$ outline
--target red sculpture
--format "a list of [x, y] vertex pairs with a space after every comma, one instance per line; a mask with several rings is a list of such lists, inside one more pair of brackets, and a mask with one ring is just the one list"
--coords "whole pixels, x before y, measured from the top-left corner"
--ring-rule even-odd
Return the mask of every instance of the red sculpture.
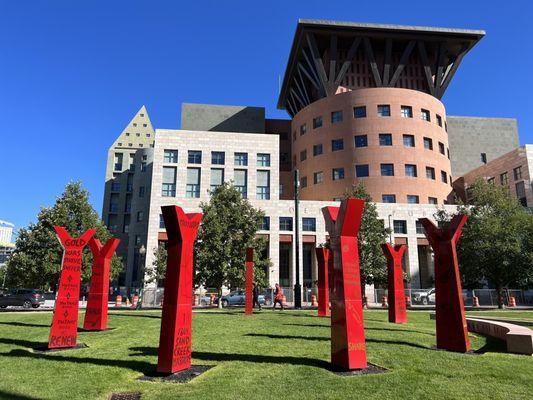
[[342, 201], [340, 208], [332, 207], [325, 207], [323, 211], [326, 221], [326, 225], [329, 233], [334, 260], [334, 286], [332, 299], [331, 322], [331, 361], [334, 367], [348, 370], [355, 369], [363, 369], [367, 367], [365, 338], [362, 302], [360, 271], [358, 249], [358, 233], [364, 208], [364, 200], [350, 198]]
[[76, 347], [78, 323], [78, 316], [81, 272], [82, 258], [83, 249], [96, 231], [95, 229], [89, 229], [78, 238], [72, 238], [64, 227], [54, 226], [57, 236], [64, 250], [62, 262], [62, 267], [58, 290], [50, 333], [48, 347], [50, 349]]
[[462, 233], [462, 229], [468, 217], [460, 214], [453, 218], [448, 229], [439, 229], [429, 220], [425, 218], [420, 220], [425, 230], [427, 238], [434, 252], [436, 301], [436, 326], [437, 348], [457, 352], [466, 352], [470, 350], [470, 345], [465, 315], [456, 249], [456, 245]]
[[330, 254], [330, 250], [325, 247], [320, 247], [315, 249], [316, 253], [318, 270], [318, 316], [323, 317], [330, 317], [329, 296], [329, 277], [328, 279], [330, 262], [329, 263]]
[[109, 239], [103, 247], [98, 239], [92, 237], [89, 244], [93, 257], [92, 272], [88, 299], [83, 328], [90, 331], [99, 331], [107, 329], [108, 304], [109, 288], [109, 276], [111, 259], [120, 241], [119, 239], [113, 238]]
[[388, 262], [388, 312], [389, 322], [391, 322], [399, 324], [407, 322], [407, 318], [403, 274], [402, 261], [403, 255], [406, 249], [406, 245], [397, 245], [393, 247], [391, 244], [387, 243], [381, 245]]
[[165, 290], [163, 304], [157, 372], [171, 374], [190, 367], [192, 346], [191, 336], [192, 326], [192, 301], [193, 283], [192, 279], [193, 267], [193, 247], [202, 217], [202, 213], [195, 213], [185, 214], [180, 206], [162, 206], [162, 212], [168, 237], [167, 254], [167, 268], [165, 276]]
[[245, 315], [253, 315], [253, 273], [254, 263], [253, 258], [254, 252], [253, 248], [246, 248], [246, 260], [245, 265], [246, 269], [245, 274], [246, 274], [245, 295]]

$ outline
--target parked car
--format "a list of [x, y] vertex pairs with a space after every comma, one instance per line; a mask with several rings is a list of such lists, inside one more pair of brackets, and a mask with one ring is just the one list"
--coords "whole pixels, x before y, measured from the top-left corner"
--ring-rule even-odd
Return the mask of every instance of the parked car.
[[[244, 305], [246, 296], [243, 290], [231, 292], [227, 295], [221, 297], [223, 307], [239, 305]], [[265, 295], [260, 294], [258, 298], [259, 304], [263, 305], [266, 304]], [[215, 299], [215, 304], [218, 304], [218, 299]]]
[[9, 306], [21, 306], [27, 309], [32, 308], [37, 308], [41, 305], [43, 305], [45, 300], [42, 291], [37, 289], [29, 289], [21, 288], [19, 289], [13, 289], [8, 293], [0, 294], [0, 308], [6, 308]]
[[423, 290], [419, 291], [415, 293], [413, 293], [413, 303], [425, 305], [431, 304], [435, 304], [435, 288], [429, 288], [431, 289]]

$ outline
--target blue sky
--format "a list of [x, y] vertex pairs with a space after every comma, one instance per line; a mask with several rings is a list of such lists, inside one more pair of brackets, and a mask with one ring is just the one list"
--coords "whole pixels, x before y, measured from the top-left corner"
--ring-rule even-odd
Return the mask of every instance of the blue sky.
[[0, 160], [2, 169], [0, 191], [0, 217], [21, 227], [34, 220], [40, 206], [51, 205], [69, 180], [80, 180], [91, 193], [91, 203], [101, 213], [106, 156], [109, 146], [141, 105], [145, 104], [155, 128], [179, 128], [181, 102], [266, 106], [268, 117], [286, 117], [285, 113], [276, 109], [279, 76], [283, 75], [298, 17], [336, 20], [484, 29], [488, 34], [464, 60], [443, 100], [450, 115], [513, 117], [518, 119], [521, 143], [533, 143], [532, 89], [533, 38], [533, 3], [525, 0], [501, 2], [453, 0], [442, 2], [418, 1], [241, 1], [0, 1]]

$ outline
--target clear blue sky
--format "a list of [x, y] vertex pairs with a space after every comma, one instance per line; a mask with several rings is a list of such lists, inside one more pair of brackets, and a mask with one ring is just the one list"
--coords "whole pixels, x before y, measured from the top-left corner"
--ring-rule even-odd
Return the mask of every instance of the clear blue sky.
[[269, 117], [286, 117], [285, 113], [276, 109], [279, 76], [283, 75], [297, 19], [304, 18], [484, 29], [488, 34], [465, 59], [443, 99], [450, 115], [513, 117], [518, 119], [521, 143], [533, 143], [533, 45], [533, 3], [529, 1], [408, 1], [274, 1], [0, 1], [0, 217], [21, 227], [34, 220], [40, 206], [51, 205], [69, 180], [80, 180], [91, 193], [91, 202], [99, 213], [101, 209], [107, 149], [141, 105], [145, 104], [155, 128], [178, 128], [182, 102], [265, 106]]

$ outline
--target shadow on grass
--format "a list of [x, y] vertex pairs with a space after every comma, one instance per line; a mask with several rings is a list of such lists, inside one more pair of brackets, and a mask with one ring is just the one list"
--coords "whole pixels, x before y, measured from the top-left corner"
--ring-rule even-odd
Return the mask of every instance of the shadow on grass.
[[0, 321], [0, 325], [6, 325], [22, 327], [45, 327], [49, 328], [50, 326], [50, 324], [43, 324], [29, 323], [14, 321]]
[[507, 347], [505, 341], [490, 337], [486, 337], [486, 341], [485, 345], [478, 349], [473, 352], [476, 354], [482, 354], [490, 352], [493, 353], [507, 353]]
[[[237, 361], [257, 363], [282, 364], [302, 365], [328, 369], [330, 369], [330, 363], [323, 360], [303, 357], [283, 356], [260, 355], [254, 354], [224, 353], [193, 351], [192, 358], [196, 360], [224, 362], [231, 361]], [[129, 356], [152, 356], [157, 355], [158, 349], [154, 347], [131, 347], [130, 350], [137, 352]]]
[[41, 342], [25, 340], [21, 339], [5, 338], [0, 338], [0, 344], [4, 344], [17, 346], [24, 347], [32, 349], [40, 347], [46, 346], [49, 344], [46, 342]]
[[0, 390], [0, 399], [20, 400], [35, 400], [38, 398], [28, 396], [6, 391]]

